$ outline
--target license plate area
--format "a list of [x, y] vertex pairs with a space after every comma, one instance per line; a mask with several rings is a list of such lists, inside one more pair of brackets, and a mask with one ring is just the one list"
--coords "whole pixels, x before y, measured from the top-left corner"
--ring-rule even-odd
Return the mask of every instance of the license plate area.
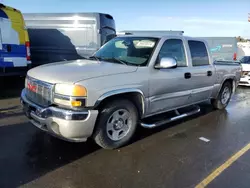
[[44, 119], [43, 119], [40, 117], [39, 116], [36, 112], [37, 112], [37, 108], [29, 105], [29, 104], [22, 102], [21, 102], [23, 109], [23, 110], [25, 114], [35, 126], [45, 131], [47, 131], [47, 128], [45, 124]]
[[31, 110], [28, 104], [27, 104], [22, 101], [21, 102], [22, 108], [24, 113], [26, 116], [27, 117], [30, 119], [31, 119], [30, 112], [31, 114]]
[[22, 107], [25, 114], [29, 119], [35, 119], [31, 117], [31, 113], [35, 114], [36, 116], [40, 116], [35, 112], [37, 112], [37, 108], [33, 106], [30, 106], [29, 104], [22, 102], [21, 105], [22, 103]]

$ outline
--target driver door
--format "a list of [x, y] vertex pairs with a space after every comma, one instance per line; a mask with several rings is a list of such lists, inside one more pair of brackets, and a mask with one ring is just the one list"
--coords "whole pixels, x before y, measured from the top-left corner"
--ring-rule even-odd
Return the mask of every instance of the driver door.
[[167, 39], [163, 44], [159, 53], [157, 60], [158, 62], [161, 58], [166, 57], [175, 58], [177, 61], [177, 67], [168, 69], [153, 69], [149, 79], [149, 114], [155, 114], [166, 111], [169, 111], [173, 109], [181, 107], [190, 103], [189, 99], [191, 94], [192, 88], [192, 84], [189, 77], [190, 69], [187, 62], [187, 56], [185, 52], [185, 46], [182, 39], [173, 39]]

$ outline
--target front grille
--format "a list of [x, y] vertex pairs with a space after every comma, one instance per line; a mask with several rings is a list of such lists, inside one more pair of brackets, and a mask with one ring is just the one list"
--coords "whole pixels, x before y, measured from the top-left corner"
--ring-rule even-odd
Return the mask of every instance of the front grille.
[[248, 82], [244, 81], [240, 81], [240, 84], [250, 84]]
[[53, 85], [45, 82], [28, 77], [26, 79], [26, 97], [30, 100], [38, 105], [45, 107], [46, 107], [52, 104], [52, 103]]

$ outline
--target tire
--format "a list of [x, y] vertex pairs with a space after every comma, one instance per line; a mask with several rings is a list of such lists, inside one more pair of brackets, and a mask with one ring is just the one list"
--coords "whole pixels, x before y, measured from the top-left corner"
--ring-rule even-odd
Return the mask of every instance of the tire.
[[114, 149], [119, 148], [127, 144], [132, 138], [136, 130], [138, 122], [138, 111], [134, 104], [130, 101], [125, 99], [121, 99], [119, 100], [115, 100], [110, 102], [103, 106], [98, 117], [95, 130], [93, 136], [96, 143], [100, 146], [105, 149]]
[[[228, 81], [224, 83], [219, 93], [219, 94], [216, 99], [212, 99], [212, 104], [215, 109], [219, 109], [220, 110], [225, 109], [230, 101], [232, 94], [232, 84]], [[228, 91], [226, 95], [228, 96], [224, 96], [226, 91]]]

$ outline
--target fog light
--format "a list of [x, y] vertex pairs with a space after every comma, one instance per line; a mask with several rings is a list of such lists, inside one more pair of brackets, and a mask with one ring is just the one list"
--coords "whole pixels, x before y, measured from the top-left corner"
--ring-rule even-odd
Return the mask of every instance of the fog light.
[[52, 122], [50, 127], [54, 133], [59, 134], [60, 134], [59, 127], [59, 126], [56, 122]]
[[55, 103], [60, 104], [65, 106], [69, 106], [70, 104], [70, 102], [71, 101], [62, 99], [56, 98], [54, 100]]
[[82, 106], [82, 102], [80, 101], [71, 101], [71, 105], [74, 107], [78, 107]]

